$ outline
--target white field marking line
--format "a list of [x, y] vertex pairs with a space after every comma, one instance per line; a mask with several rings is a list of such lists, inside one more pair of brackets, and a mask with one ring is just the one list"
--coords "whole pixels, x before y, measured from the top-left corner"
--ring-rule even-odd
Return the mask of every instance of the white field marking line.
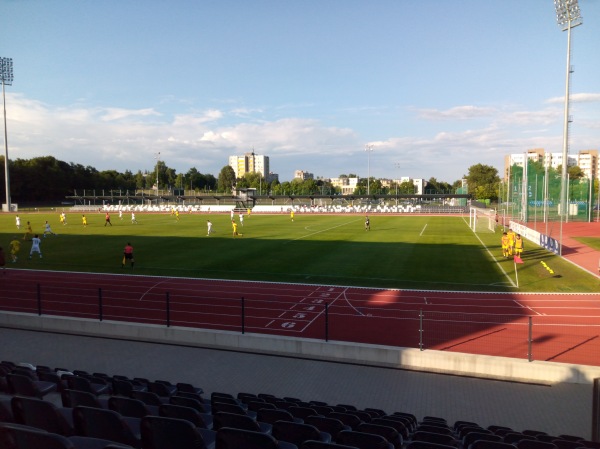
[[[438, 293], [479, 295], [483, 296], [506, 295], [511, 295], [511, 293], [491, 291], [443, 290], [438, 290], [419, 288], [385, 288], [354, 286], [347, 286], [335, 284], [296, 283], [273, 281], [259, 281], [239, 279], [222, 279], [202, 277], [177, 277], [162, 275], [142, 275], [136, 274], [91, 272], [63, 271], [56, 271], [54, 270], [42, 271], [24, 268], [11, 268], [11, 272], [26, 272], [35, 273], [37, 277], [46, 274], [49, 276], [54, 276], [58, 273], [65, 273], [79, 275], [89, 275], [88, 278], [101, 277], [115, 277], [119, 278], [127, 277], [131, 279], [127, 282], [135, 282], [139, 279], [165, 279], [179, 281], [184, 280], [215, 283], [221, 283], [225, 285], [238, 284], [257, 285], [261, 285], [265, 284], [278, 287], [285, 286], [293, 287], [300, 286], [325, 287], [348, 288], [363, 290], [414, 292], [440, 294]], [[541, 292], [520, 292], [519, 295], [532, 296], [545, 296], [543, 297], [562, 296], [593, 297], [596, 302], [598, 297], [598, 292]], [[564, 299], [554, 300], [547, 301], [564, 301]], [[69, 282], [70, 285], [76, 282]], [[547, 299], [540, 299], [541, 302]]]
[[538, 312], [529, 306], [524, 305], [519, 302], [520, 301], [514, 300], [513, 300], [518, 306], [522, 308], [527, 309], [536, 314], [539, 316], [545, 315], [545, 314]]
[[342, 293], [345, 301], [359, 316], [369, 316], [372, 314], [368, 314], [366, 315], [359, 310], [358, 308], [351, 304], [350, 300], [347, 296], [346, 293], [348, 290], [348, 288], [345, 288]]
[[[512, 287], [517, 288], [517, 286], [512, 279], [511, 279], [503, 268], [496, 259], [488, 248], [474, 231], [473, 233], [490, 256], [498, 266], [502, 272], [509, 281]], [[463, 216], [463, 220], [468, 227], [468, 223], [467, 223], [465, 218]]]
[[419, 233], [420, 238], [422, 236], [424, 232], [427, 227], [428, 224], [425, 224], [420, 234]]
[[167, 283], [170, 281], [168, 280], [164, 280], [162, 281], [157, 283], [149, 287], [141, 296], [138, 300], [140, 301], [152, 290], [162, 284]]
[[[277, 319], [284, 319], [284, 317], [287, 313], [291, 313], [294, 312], [298, 313], [295, 309], [295, 307], [299, 304], [295, 302], [291, 304], [289, 308], [286, 311], [285, 309], [278, 315]], [[272, 320], [263, 327], [265, 328], [269, 328], [269, 326], [277, 321], [278, 320]], [[304, 301], [304, 300], [308, 299], [308, 295], [309, 295], [315, 292], [310, 292], [309, 294], [304, 296], [303, 298], [300, 302]], [[315, 319], [311, 320], [308, 320], [308, 322], [304, 327], [304, 329], [311, 324], [314, 320]], [[300, 329], [299, 332], [303, 332], [303, 329]], [[319, 316], [318, 312], [315, 318]], [[306, 312], [307, 314], [312, 312]]]
[[292, 240], [290, 240], [284, 243], [285, 244], [299, 240], [315, 235], [321, 233], [329, 231], [333, 229], [351, 224], [355, 222], [360, 221], [363, 219], [361, 217], [360, 219], [354, 220], [334, 226], [320, 231], [316, 231], [312, 233], [302, 236]]
[[[312, 312], [310, 313], [315, 313], [315, 317], [311, 320], [310, 319], [305, 327], [306, 328], [312, 324], [315, 321], [322, 315], [325, 313], [325, 308], [324, 306], [320, 312]], [[346, 290], [349, 289], [346, 287], [343, 291], [338, 293], [337, 297], [333, 298], [329, 305], [331, 305], [340, 298], [340, 296], [344, 295]], [[333, 291], [334, 289], [329, 287], [329, 291]], [[314, 292], [316, 293], [318, 290]]]

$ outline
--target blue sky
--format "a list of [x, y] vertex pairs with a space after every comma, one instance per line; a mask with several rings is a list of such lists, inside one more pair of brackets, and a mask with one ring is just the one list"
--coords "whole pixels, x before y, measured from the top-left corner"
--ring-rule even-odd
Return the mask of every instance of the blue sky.
[[[553, 0], [122, 0], [1, 0], [0, 56], [13, 58], [15, 81], [7, 90], [9, 158], [28, 158], [47, 155], [103, 170], [153, 170], [158, 151], [167, 165], [182, 173], [193, 167], [216, 176], [231, 155], [253, 151], [270, 157], [271, 170], [287, 181], [298, 168], [324, 178], [356, 173], [383, 178], [413, 177], [453, 182], [466, 174], [470, 166], [481, 162], [502, 170], [504, 155], [539, 148], [561, 153], [567, 34], [557, 27]], [[572, 96], [570, 152], [600, 148], [600, 0], [579, 0], [584, 24], [572, 31]], [[364, 151], [367, 144], [374, 145], [371, 153]]]

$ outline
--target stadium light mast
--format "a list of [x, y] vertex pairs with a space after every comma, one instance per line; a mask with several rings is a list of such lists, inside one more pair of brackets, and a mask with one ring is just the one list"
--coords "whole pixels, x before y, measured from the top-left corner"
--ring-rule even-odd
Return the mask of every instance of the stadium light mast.
[[159, 163], [160, 153], [159, 151], [156, 155], [156, 186], [157, 194], [158, 196], [159, 184]]
[[558, 25], [561, 27], [562, 31], [567, 31], [567, 48], [566, 71], [566, 80], [564, 104], [563, 140], [561, 186], [560, 215], [560, 255], [562, 255], [562, 231], [563, 215], [568, 218], [568, 200], [567, 196], [568, 180], [568, 157], [569, 133], [570, 76], [572, 71], [570, 66], [571, 46], [571, 29], [582, 24], [582, 19], [577, 0], [554, 0]]
[[369, 144], [365, 145], [365, 151], [367, 152], [368, 156], [368, 168], [367, 187], [367, 194], [369, 197], [370, 193], [370, 155], [373, 150], [373, 146], [372, 144]]
[[5, 85], [12, 85], [13, 78], [13, 65], [12, 58], [8, 58], [0, 57], [0, 76], [2, 84], [3, 107], [4, 119], [4, 133], [5, 155], [5, 179], [6, 203], [7, 211], [10, 212], [11, 208], [10, 182], [9, 175], [9, 159], [8, 154], [7, 131], [6, 103], [5, 94]]

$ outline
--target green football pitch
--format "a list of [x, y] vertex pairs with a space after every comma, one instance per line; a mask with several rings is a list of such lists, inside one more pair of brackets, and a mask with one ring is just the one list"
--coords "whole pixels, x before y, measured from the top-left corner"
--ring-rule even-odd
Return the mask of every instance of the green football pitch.
[[[288, 215], [250, 215], [238, 229], [242, 236], [234, 238], [229, 214], [182, 214], [179, 221], [170, 214], [137, 214], [138, 224], [132, 224], [127, 212], [121, 221], [116, 213], [111, 215], [113, 226], [104, 226], [104, 213], [87, 213], [88, 226], [83, 228], [81, 214], [67, 213], [67, 225], [60, 225], [57, 214], [21, 213], [21, 230], [16, 230], [14, 214], [0, 214], [0, 244], [5, 250], [8, 268], [110, 273], [131, 273], [131, 267], [121, 268], [123, 247], [130, 241], [135, 250], [135, 274], [146, 275], [265, 281], [353, 286], [442, 290], [533, 292], [600, 292], [597, 278], [527, 241], [522, 264], [515, 265], [513, 260], [501, 257], [500, 232], [474, 234], [468, 227], [468, 217], [412, 216], [371, 216], [371, 231], [365, 231], [363, 215], [326, 215], [296, 214], [293, 223]], [[34, 233], [43, 235], [45, 219], [57, 235], [42, 239], [43, 259], [28, 259], [31, 242], [22, 240], [27, 221], [31, 222]], [[10, 263], [8, 245], [15, 237], [22, 242], [19, 260], [14, 264]], [[213, 224], [213, 233], [207, 237], [207, 222], [210, 218]]]

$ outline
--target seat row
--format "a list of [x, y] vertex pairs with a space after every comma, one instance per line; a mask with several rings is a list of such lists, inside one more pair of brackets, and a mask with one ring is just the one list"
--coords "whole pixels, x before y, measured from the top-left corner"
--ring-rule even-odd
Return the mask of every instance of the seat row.
[[[554, 436], [535, 430], [515, 431], [502, 425], [484, 428], [473, 422], [458, 421], [451, 426], [442, 418], [427, 415], [420, 421], [411, 413], [397, 412], [390, 414], [375, 408], [358, 409], [350, 404], [329, 404], [323, 401], [304, 401], [299, 398], [242, 392], [235, 394], [212, 392], [209, 398], [204, 397], [202, 389], [193, 385], [118, 376], [55, 368], [11, 365], [7, 362], [0, 362], [0, 381], [4, 377], [6, 390], [14, 396], [0, 400], [0, 421], [33, 427], [67, 438], [95, 438], [136, 447], [153, 447], [142, 436], [143, 423], [168, 427], [168, 420], [184, 421], [193, 426], [197, 446], [233, 448], [231, 441], [242, 441], [253, 438], [280, 447], [286, 445], [320, 447], [350, 446], [359, 448], [406, 449], [600, 449], [600, 444], [569, 435]], [[60, 392], [61, 408], [42, 398], [52, 392]], [[94, 422], [94, 430], [86, 429], [84, 422]], [[28, 389], [22, 390], [19, 381], [28, 382]], [[108, 432], [109, 428], [122, 430], [118, 435]], [[41, 409], [34, 418], [33, 409]], [[98, 430], [106, 420], [104, 430]]]

